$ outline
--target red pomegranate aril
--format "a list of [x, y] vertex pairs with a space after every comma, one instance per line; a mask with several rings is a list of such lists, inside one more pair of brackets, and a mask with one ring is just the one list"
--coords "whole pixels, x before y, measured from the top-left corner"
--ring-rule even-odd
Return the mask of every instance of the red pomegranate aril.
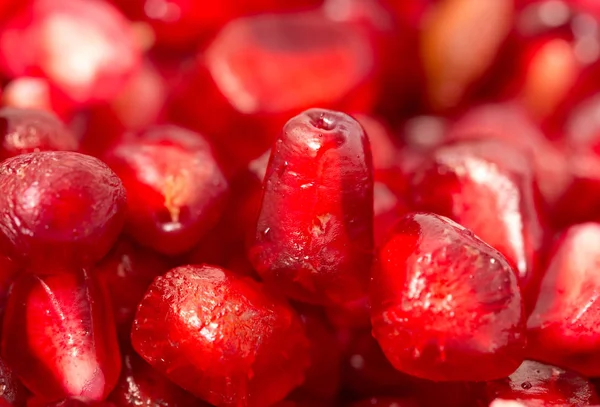
[[549, 255], [547, 268], [541, 282], [537, 302], [527, 322], [528, 334], [528, 357], [566, 368], [587, 376], [600, 376], [600, 336], [595, 329], [600, 312], [597, 301], [600, 294], [600, 280], [596, 274], [597, 266], [600, 261], [600, 223], [587, 223], [570, 227], [561, 234]]
[[0, 160], [26, 153], [42, 151], [76, 151], [78, 147], [78, 141], [74, 134], [52, 113], [40, 110], [13, 108], [0, 108], [0, 136], [3, 140], [0, 152]]
[[106, 2], [95, 0], [37, 0], [8, 20], [0, 29], [0, 66], [4, 72], [13, 77], [27, 75], [44, 77], [63, 94], [76, 103], [84, 103], [107, 100], [114, 97], [139, 64], [140, 52], [129, 23], [116, 9]]
[[0, 212], [2, 216], [0, 227], [3, 252], [19, 261], [23, 265], [44, 265], [79, 266], [93, 263], [103, 257], [110, 249], [122, 227], [125, 213], [125, 192], [120, 180], [105, 164], [95, 158], [74, 152], [53, 151], [24, 154], [5, 160], [0, 166], [0, 185], [4, 192], [0, 198]]
[[266, 407], [282, 399], [304, 380], [304, 372], [310, 362], [308, 342], [299, 318], [287, 303], [250, 278], [242, 277], [221, 268], [205, 265], [178, 267], [155, 279], [139, 306], [131, 336], [134, 348], [145, 360], [175, 383], [197, 396], [216, 406], [233, 406]]
[[42, 110], [55, 114], [62, 119], [70, 118], [77, 107], [77, 105], [68, 99], [50, 84], [47, 79], [38, 77], [20, 76], [13, 79], [3, 88], [2, 103], [3, 106], [22, 109]]
[[123, 358], [121, 375], [118, 383], [108, 399], [110, 402], [114, 403], [116, 407], [152, 407], [159, 406], [190, 407], [209, 407], [204, 403], [174, 384], [161, 374], [155, 370], [142, 359], [132, 350], [126, 348], [122, 350]]
[[94, 266], [92, 271], [105, 286], [110, 294], [114, 318], [119, 335], [129, 339], [131, 326], [139, 303], [155, 277], [164, 273], [170, 268], [166, 259], [150, 250], [140, 247], [128, 239], [123, 238], [115, 244], [111, 251], [101, 262]]
[[373, 50], [368, 40], [362, 32], [348, 25], [329, 21], [319, 12], [306, 13], [266, 14], [237, 19], [225, 26], [198, 61], [190, 76], [175, 93], [170, 111], [175, 120], [206, 133], [215, 143], [219, 151], [231, 161], [244, 164], [262, 154], [269, 146], [286, 120], [304, 110], [315, 106], [353, 112], [367, 112], [371, 105], [373, 58]]
[[438, 2], [424, 21], [420, 53], [426, 75], [428, 96], [431, 106], [438, 110], [452, 109], [461, 103], [476, 82], [481, 79], [493, 63], [500, 47], [510, 33], [514, 8], [512, 0], [496, 0], [483, 2], [467, 0], [451, 0]]
[[406, 215], [394, 228], [387, 241], [380, 249], [378, 266], [374, 269], [371, 287], [371, 311], [374, 335], [389, 360], [396, 369], [424, 379], [439, 381], [477, 381], [497, 379], [513, 372], [522, 361], [526, 342], [524, 313], [519, 285], [514, 271], [500, 253], [475, 236], [471, 231], [442, 216], [424, 213]]
[[492, 140], [472, 140], [440, 147], [433, 152], [430, 158], [414, 174], [410, 191], [412, 205], [416, 210], [432, 212], [448, 217], [474, 232], [477, 236], [503, 254], [516, 270], [522, 285], [526, 286], [531, 279], [538, 265], [540, 252], [544, 239], [539, 203], [536, 199], [536, 186], [528, 159], [518, 150], [509, 145]]
[[24, 265], [42, 266], [37, 270], [42, 271], [50, 265], [73, 266], [89, 265], [101, 259], [110, 249], [121, 230], [124, 220], [126, 199], [124, 187], [118, 177], [103, 163], [96, 158], [73, 152], [54, 151], [24, 154], [5, 160], [0, 166], [0, 187], [4, 191], [0, 198], [0, 221], [1, 249]]
[[529, 116], [522, 106], [514, 103], [499, 103], [477, 106], [469, 110], [454, 123], [448, 131], [448, 140], [468, 140], [485, 138], [497, 140], [519, 149], [530, 158], [535, 174], [536, 180], [543, 198], [549, 206], [553, 206], [571, 182], [567, 159], [560, 147], [548, 140], [537, 125]]
[[127, 192], [128, 210], [126, 231], [141, 244], [164, 254], [180, 254], [192, 248], [217, 222], [221, 214], [228, 190], [228, 183], [214, 156], [210, 145], [201, 135], [175, 126], [155, 126], [123, 140], [112, 147], [105, 155], [105, 161], [117, 174], [121, 179]]
[[510, 400], [522, 402], [524, 406], [562, 406], [566, 407], [587, 406], [599, 402], [596, 393], [591, 383], [584, 378], [575, 373], [552, 366], [532, 361], [524, 361], [522, 365], [513, 373], [509, 377], [486, 383], [485, 392], [489, 402], [495, 399]]
[[164, 120], [164, 111], [167, 94], [167, 81], [153, 64], [146, 61], [141, 67], [129, 80], [119, 92], [114, 99], [90, 108], [84, 115], [86, 128], [82, 138], [82, 151], [91, 155], [100, 157], [128, 131], [140, 131]]
[[322, 109], [311, 109], [290, 120], [284, 127], [274, 146], [265, 178], [263, 199], [253, 243], [249, 252], [250, 259], [261, 277], [291, 298], [306, 302], [326, 304], [341, 303], [362, 298], [366, 294], [373, 253], [373, 183], [371, 155], [368, 139], [357, 122], [346, 114]]
[[114, 324], [105, 292], [97, 281], [85, 270], [54, 275], [39, 276], [31, 273], [24, 273], [13, 283], [5, 312], [2, 339], [2, 356], [30, 391], [46, 401], [78, 396], [97, 401], [105, 399], [118, 380], [121, 364]]

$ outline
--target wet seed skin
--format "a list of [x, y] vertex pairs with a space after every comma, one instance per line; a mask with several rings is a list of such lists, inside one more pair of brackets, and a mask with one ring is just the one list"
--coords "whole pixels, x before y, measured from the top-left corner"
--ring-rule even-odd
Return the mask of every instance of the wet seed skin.
[[339, 303], [358, 299], [365, 296], [373, 252], [373, 188], [372, 161], [369, 143], [361, 126], [352, 118], [342, 113], [321, 109], [311, 109], [291, 119], [284, 127], [273, 148], [264, 183], [264, 193], [253, 243], [248, 256], [261, 277], [291, 298], [312, 303], [324, 304]]

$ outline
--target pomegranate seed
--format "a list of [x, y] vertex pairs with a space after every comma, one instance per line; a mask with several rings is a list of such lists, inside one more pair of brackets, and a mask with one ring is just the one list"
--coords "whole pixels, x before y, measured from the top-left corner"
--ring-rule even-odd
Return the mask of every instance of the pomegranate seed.
[[470, 229], [479, 237], [502, 253], [517, 271], [521, 282], [524, 286], [530, 281], [537, 266], [539, 254], [544, 238], [538, 207], [535, 197], [535, 186], [532, 172], [526, 157], [509, 145], [489, 140], [464, 142], [439, 148], [434, 151], [429, 161], [423, 164], [413, 177], [411, 192], [413, 206], [419, 210], [434, 212], [448, 217]]
[[553, 206], [571, 182], [567, 160], [564, 153], [554, 144], [549, 141], [520, 105], [509, 103], [483, 105], [471, 109], [454, 123], [448, 131], [448, 140], [466, 140], [486, 138], [498, 140], [519, 149], [530, 158], [534, 171], [537, 183], [544, 199], [548, 205]]
[[20, 76], [10, 81], [3, 89], [2, 101], [4, 106], [22, 109], [42, 110], [54, 113], [63, 119], [71, 116], [76, 106], [72, 101], [70, 101], [55, 88], [51, 86], [47, 79], [35, 77]]
[[77, 103], [107, 100], [115, 96], [127, 79], [138, 67], [140, 56], [130, 25], [120, 13], [108, 3], [97, 0], [36, 0], [15, 15], [1, 28], [0, 43], [0, 66], [10, 77], [29, 75], [45, 77], [66, 96]]
[[0, 186], [4, 193], [0, 197], [0, 228], [4, 252], [19, 259], [22, 263], [41, 267], [36, 271], [42, 271], [51, 264], [79, 266], [93, 263], [103, 257], [110, 249], [122, 227], [125, 209], [125, 192], [120, 180], [106, 165], [95, 158], [72, 152], [55, 151], [24, 154], [8, 159], [0, 165]]
[[71, 132], [54, 114], [39, 110], [12, 108], [2, 108], [0, 112], [0, 137], [4, 138], [0, 151], [0, 159], [3, 160], [10, 157], [26, 153], [51, 150], [68, 151], [77, 151], [79, 142]]
[[500, 253], [483, 242], [470, 231], [448, 219], [434, 214], [417, 213], [405, 216], [395, 227], [388, 240], [379, 251], [379, 266], [374, 270], [371, 297], [373, 333], [390, 362], [399, 370], [421, 378], [439, 381], [470, 380], [474, 381], [489, 380], [505, 376], [515, 370], [523, 360], [525, 333], [523, 309], [519, 287], [515, 273]]
[[550, 253], [548, 265], [542, 280], [536, 305], [527, 322], [528, 332], [528, 354], [531, 358], [564, 367], [588, 376], [595, 376], [600, 374], [598, 355], [600, 344], [600, 338], [595, 329], [598, 313], [597, 298], [600, 293], [600, 281], [596, 277], [596, 267], [600, 258], [600, 246], [597, 242], [600, 237], [600, 224], [587, 223], [571, 227], [562, 233]]
[[131, 349], [122, 349], [123, 359], [123, 366], [119, 382], [109, 397], [109, 401], [113, 402], [117, 407], [164, 406], [189, 407], [208, 407], [208, 405], [199, 400], [172, 383], [165, 377], [155, 370], [136, 354]]
[[139, 303], [155, 277], [167, 271], [169, 267], [165, 259], [153, 252], [138, 246], [126, 239], [121, 239], [101, 262], [94, 267], [93, 272], [105, 285], [110, 294], [114, 317], [119, 334], [124, 333], [127, 339], [130, 334], [131, 326]]
[[86, 113], [86, 128], [82, 138], [82, 150], [88, 154], [100, 157], [128, 131], [140, 131], [163, 120], [164, 108], [167, 95], [167, 85], [166, 80], [158, 71], [157, 67], [147, 61], [131, 78], [115, 98], [109, 102], [95, 106]]
[[214, 32], [229, 20], [242, 15], [253, 14], [268, 11], [281, 11], [300, 7], [316, 6], [322, 0], [296, 0], [283, 3], [275, 0], [226, 0], [208, 4], [187, 0], [112, 0], [119, 5], [132, 19], [145, 21], [151, 26], [155, 36], [157, 46], [166, 51], [179, 51], [191, 49], [196, 45], [209, 39]]
[[350, 407], [409, 407], [419, 407], [416, 401], [412, 399], [397, 398], [387, 397], [373, 397], [357, 402], [351, 404]]
[[598, 402], [597, 395], [590, 382], [575, 373], [563, 370], [556, 367], [532, 361], [525, 361], [518, 369], [507, 378], [487, 383], [485, 391], [487, 396], [490, 401], [496, 398], [507, 400], [513, 400], [521, 402], [526, 406], [587, 406]]
[[311, 109], [290, 120], [285, 126], [274, 147], [265, 178], [264, 193], [255, 236], [249, 257], [259, 274], [291, 298], [314, 303], [340, 303], [362, 298], [366, 291], [373, 251], [373, 181], [371, 155], [368, 141], [360, 125], [346, 114], [322, 109]]
[[263, 153], [272, 142], [278, 131], [288, 118], [314, 106], [356, 112], [367, 111], [371, 105], [373, 57], [372, 47], [362, 32], [348, 25], [329, 21], [320, 13], [265, 14], [234, 20], [222, 29], [175, 96], [170, 108], [174, 119], [209, 135], [222, 153], [232, 161], [244, 164]]
[[267, 406], [280, 400], [304, 380], [304, 371], [309, 363], [308, 344], [301, 322], [289, 305], [268, 292], [265, 287], [248, 278], [240, 277], [224, 269], [208, 266], [186, 266], [173, 269], [154, 281], [139, 306], [132, 332], [132, 342], [136, 351], [155, 368], [181, 387], [212, 404], [219, 406]]
[[501, 0], [484, 2], [465, 0], [451, 0], [438, 3], [426, 20], [421, 43], [421, 55], [427, 79], [429, 101], [434, 108], [442, 110], [452, 108], [458, 104], [476, 81], [480, 79], [492, 64], [501, 45], [510, 32], [514, 6], [512, 0]]
[[79, 396], [97, 401], [105, 399], [116, 383], [119, 375], [121, 364], [114, 324], [103, 290], [86, 270], [42, 277], [29, 273], [22, 274], [13, 284], [5, 311], [2, 341], [2, 355], [28, 389], [45, 400], [55, 400], [72, 396]]
[[107, 153], [104, 159], [122, 180], [127, 191], [128, 209], [127, 232], [143, 245], [165, 254], [180, 254], [192, 248], [218, 221], [228, 189], [228, 184], [212, 153], [210, 145], [198, 134], [173, 126], [156, 126], [114, 145]]

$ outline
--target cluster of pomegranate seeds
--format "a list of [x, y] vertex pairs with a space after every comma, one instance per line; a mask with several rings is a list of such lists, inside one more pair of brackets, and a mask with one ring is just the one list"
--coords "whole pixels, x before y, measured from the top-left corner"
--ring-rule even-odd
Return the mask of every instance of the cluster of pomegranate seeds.
[[600, 407], [600, 329], [600, 95], [600, 6], [589, 0], [0, 0], [0, 407]]

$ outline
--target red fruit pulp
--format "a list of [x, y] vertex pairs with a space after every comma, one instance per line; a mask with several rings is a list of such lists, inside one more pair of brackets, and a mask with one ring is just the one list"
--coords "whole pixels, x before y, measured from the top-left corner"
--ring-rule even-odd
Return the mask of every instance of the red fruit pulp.
[[121, 231], [125, 213], [125, 191], [119, 178], [103, 163], [95, 158], [72, 152], [55, 151], [24, 154], [5, 160], [0, 166], [0, 187], [4, 193], [0, 196], [0, 230], [2, 238], [1, 250], [10, 256], [14, 256], [20, 263], [34, 266], [39, 273], [52, 264], [59, 264], [64, 267], [88, 265], [97, 261], [107, 253]]
[[133, 350], [127, 348], [122, 350], [123, 358], [122, 369], [120, 378], [115, 388], [109, 397], [109, 401], [113, 403], [118, 407], [153, 407], [157, 406], [192, 407], [198, 407], [209, 406], [174, 384], [159, 372], [155, 370], [136, 354]]
[[389, 360], [397, 369], [421, 378], [438, 381], [479, 381], [499, 378], [511, 373], [522, 362], [525, 344], [525, 325], [520, 290], [514, 271], [500, 253], [476, 237], [473, 233], [448, 219], [434, 214], [418, 213], [405, 216], [395, 227], [387, 241], [380, 249], [378, 266], [374, 270], [371, 288], [371, 311], [374, 335]]
[[[264, 14], [234, 20], [223, 28], [199, 60], [190, 77], [176, 93], [171, 108], [173, 118], [205, 133], [215, 142], [219, 151], [232, 161], [244, 164], [260, 155], [268, 148], [287, 119], [313, 106], [356, 112], [368, 111], [371, 102], [373, 51], [368, 40], [362, 32], [348, 25], [331, 22], [318, 12], [310, 13]], [[198, 99], [197, 94], [205, 95]]]
[[13, 284], [5, 311], [2, 341], [2, 355], [28, 389], [44, 400], [50, 401], [72, 396], [79, 396], [98, 401], [105, 399], [116, 383], [120, 372], [121, 364], [114, 324], [105, 293], [97, 282], [84, 270], [43, 277], [28, 273], [22, 274]]
[[228, 183], [215, 158], [208, 142], [199, 134], [174, 126], [156, 126], [123, 140], [115, 145], [105, 154], [105, 160], [121, 179], [127, 192], [128, 212], [126, 231], [143, 245], [165, 254], [180, 254], [192, 248], [218, 221], [228, 190]]
[[537, 302], [527, 322], [528, 350], [528, 357], [573, 370], [587, 376], [596, 376], [600, 374], [600, 337], [596, 328], [600, 310], [598, 300], [600, 293], [600, 280], [597, 276], [597, 267], [600, 261], [600, 223], [587, 223], [570, 227], [561, 234], [550, 253], [546, 270], [541, 282]]
[[114, 318], [119, 335], [129, 339], [132, 323], [139, 303], [155, 277], [166, 272], [169, 268], [167, 261], [157, 254], [149, 250], [145, 249], [126, 239], [120, 239], [115, 245], [109, 254], [99, 263], [95, 265], [92, 271], [105, 286], [110, 294]]
[[260, 276], [291, 298], [314, 303], [339, 303], [362, 298], [366, 293], [373, 250], [373, 181], [371, 155], [368, 140], [359, 124], [352, 118], [342, 113], [321, 109], [311, 109], [290, 120], [285, 126], [273, 149], [265, 178], [263, 198], [253, 243], [248, 254]]
[[526, 156], [509, 145], [490, 140], [480, 140], [463, 142], [437, 148], [431, 156], [414, 174], [410, 190], [413, 207], [418, 210], [433, 212], [450, 218], [473, 231], [477, 236], [502, 253], [517, 271], [521, 283], [524, 287], [531, 279], [538, 265], [538, 259], [544, 238], [539, 207], [536, 197], [537, 192], [532, 171]]
[[97, 0], [36, 0], [10, 18], [0, 29], [0, 68], [10, 76], [41, 76], [47, 78], [50, 84], [71, 100], [79, 104], [112, 99], [137, 67], [140, 57], [140, 51], [134, 39], [130, 25], [117, 9], [105, 2]]
[[309, 363], [308, 343], [301, 322], [290, 306], [278, 297], [268, 292], [264, 286], [249, 278], [240, 277], [224, 269], [205, 265], [178, 267], [155, 279], [139, 306], [131, 336], [134, 348], [145, 360], [175, 383], [215, 406], [234, 406], [265, 407], [278, 401], [304, 380], [304, 372]]
[[26, 153], [51, 150], [74, 151], [78, 150], [78, 141], [75, 136], [54, 114], [40, 110], [12, 108], [1, 108], [0, 113], [0, 136], [2, 140], [2, 146], [0, 150], [0, 160]]
[[590, 382], [575, 373], [552, 366], [532, 361], [525, 361], [517, 370], [508, 377], [487, 383], [485, 390], [488, 401], [498, 398], [505, 400], [513, 400], [521, 402], [526, 406], [587, 406], [599, 402], [596, 393]]
[[518, 149], [530, 159], [541, 194], [547, 204], [552, 207], [567, 187], [571, 179], [565, 154], [557, 145], [548, 140], [523, 107], [513, 103], [499, 103], [477, 106], [470, 109], [453, 124], [448, 131], [447, 138], [451, 141], [459, 140], [490, 139], [497, 140]]

